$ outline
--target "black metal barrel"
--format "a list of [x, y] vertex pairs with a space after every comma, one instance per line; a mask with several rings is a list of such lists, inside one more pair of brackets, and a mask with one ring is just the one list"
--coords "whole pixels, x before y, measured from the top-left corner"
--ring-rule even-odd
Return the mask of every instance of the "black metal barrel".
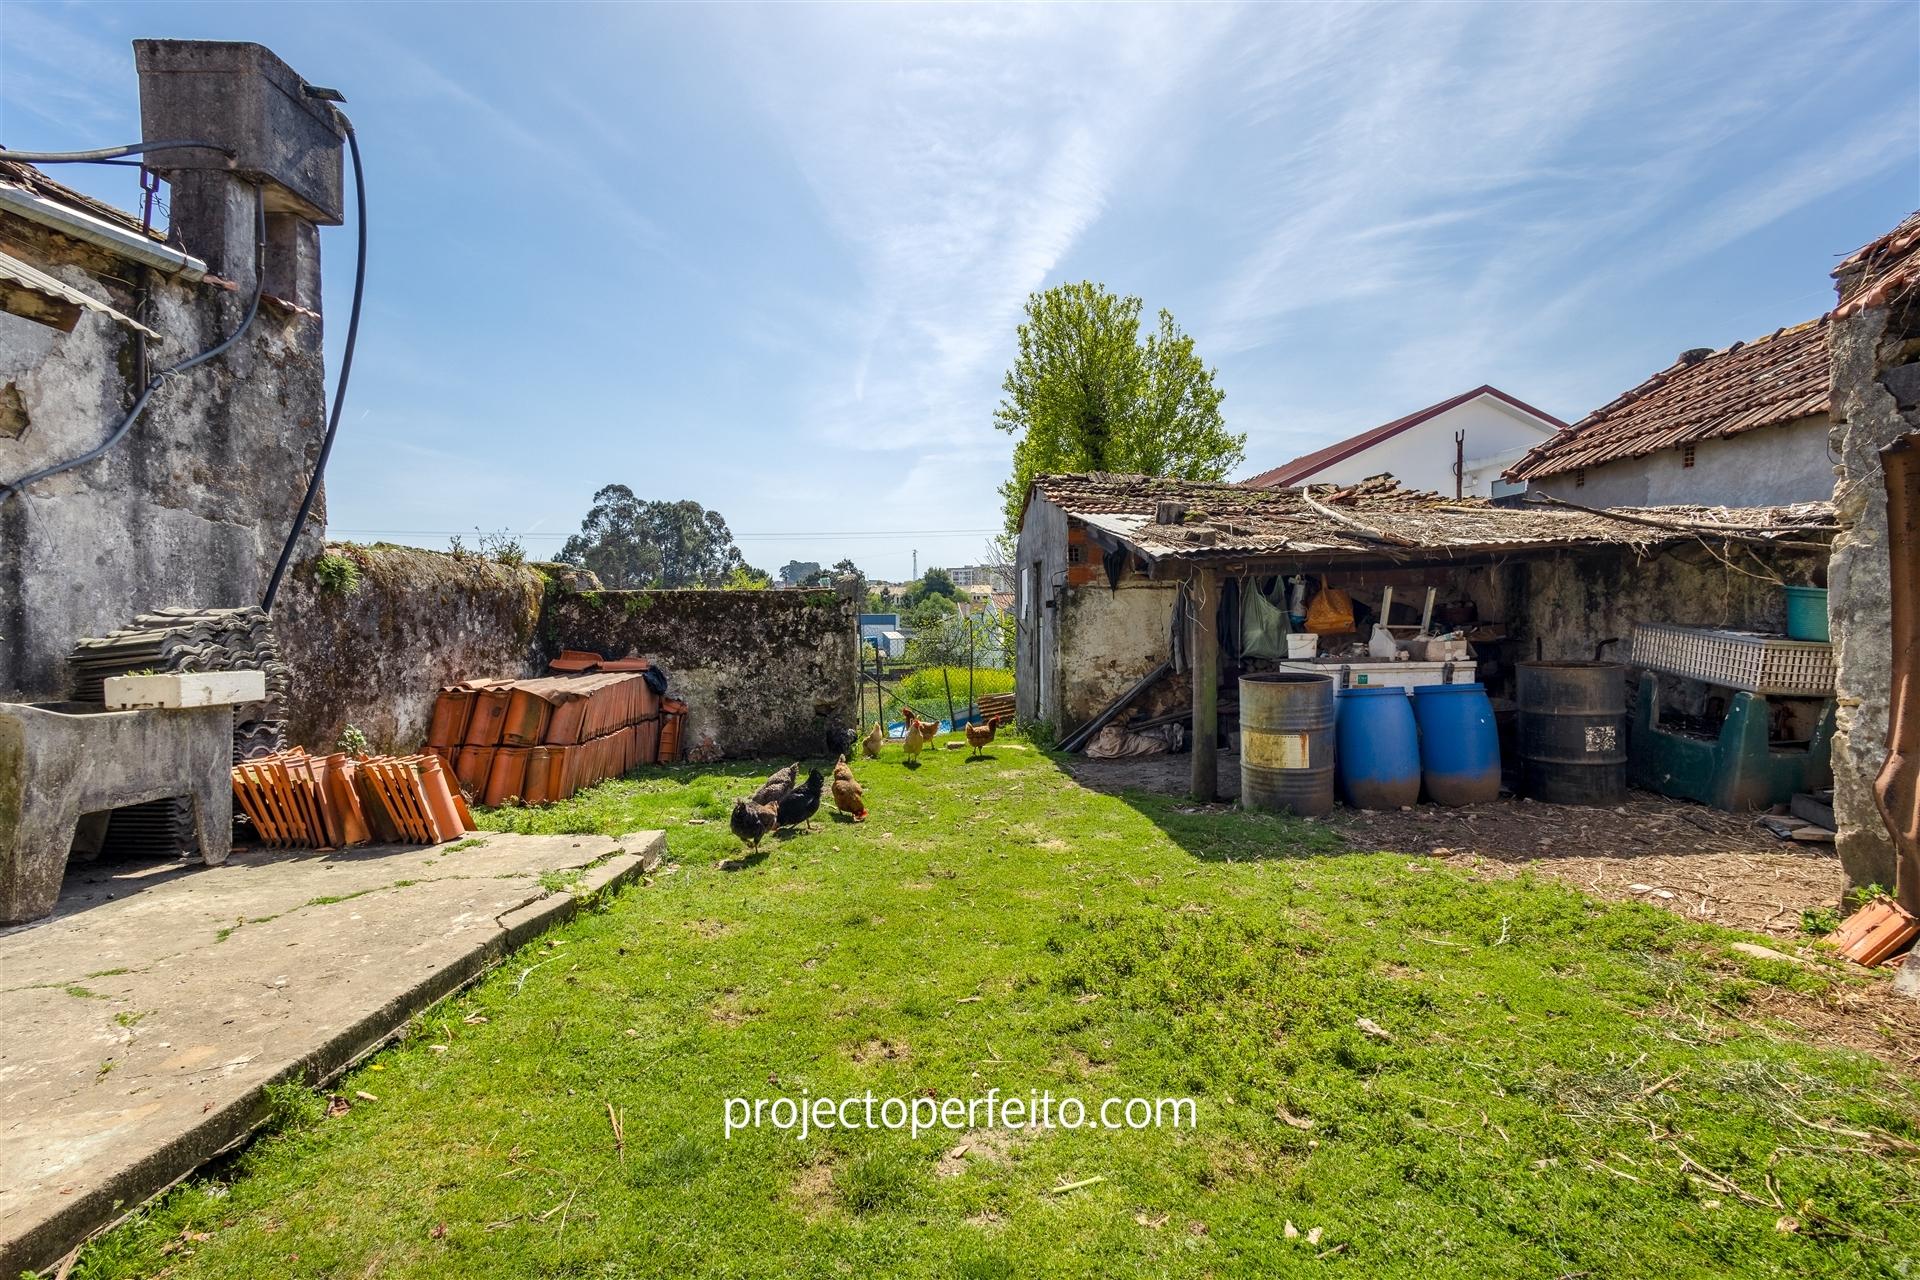
[[1292, 812], [1304, 816], [1321, 816], [1331, 811], [1334, 803], [1335, 744], [1334, 678], [1307, 672], [1276, 672], [1245, 675], [1239, 678], [1241, 803], [1244, 808]]
[[1523, 662], [1517, 665], [1518, 729], [1522, 792], [1535, 800], [1572, 805], [1614, 805], [1624, 798], [1626, 787], [1626, 729], [1625, 666], [1614, 663], [1570, 661], [1566, 662]]

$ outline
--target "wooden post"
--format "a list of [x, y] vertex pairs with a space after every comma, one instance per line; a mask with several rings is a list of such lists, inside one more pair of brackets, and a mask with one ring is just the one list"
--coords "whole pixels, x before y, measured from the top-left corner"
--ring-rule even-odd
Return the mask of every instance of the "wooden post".
[[1219, 576], [1214, 570], [1201, 569], [1190, 581], [1188, 632], [1192, 695], [1191, 794], [1194, 799], [1209, 802], [1216, 798], [1218, 783], [1218, 753], [1217, 748], [1218, 710], [1219, 644], [1215, 623], [1220, 599]]

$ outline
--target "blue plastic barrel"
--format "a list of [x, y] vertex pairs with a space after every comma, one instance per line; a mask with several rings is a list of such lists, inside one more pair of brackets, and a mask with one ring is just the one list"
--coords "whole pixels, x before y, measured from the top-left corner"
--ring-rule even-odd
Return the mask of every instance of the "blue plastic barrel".
[[1337, 780], [1343, 801], [1360, 809], [1392, 810], [1418, 803], [1422, 773], [1419, 739], [1411, 700], [1400, 686], [1359, 686], [1339, 691], [1336, 696], [1336, 750]]
[[1418, 686], [1413, 691], [1414, 714], [1418, 724], [1423, 778], [1428, 796], [1438, 804], [1460, 806], [1497, 800], [1501, 779], [1498, 737], [1493, 711], [1483, 685], [1476, 683]]

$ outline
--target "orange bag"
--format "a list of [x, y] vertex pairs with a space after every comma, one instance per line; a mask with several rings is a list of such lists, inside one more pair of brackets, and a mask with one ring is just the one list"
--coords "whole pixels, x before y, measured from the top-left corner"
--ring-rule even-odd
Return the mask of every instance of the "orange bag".
[[1306, 631], [1320, 635], [1351, 633], [1356, 629], [1352, 601], [1347, 592], [1324, 586], [1309, 602], [1305, 627]]

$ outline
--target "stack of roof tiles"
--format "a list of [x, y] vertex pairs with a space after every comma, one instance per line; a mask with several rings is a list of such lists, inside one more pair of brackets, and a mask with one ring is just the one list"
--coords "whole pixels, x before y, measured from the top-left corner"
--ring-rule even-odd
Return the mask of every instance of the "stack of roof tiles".
[[[234, 708], [233, 759], [238, 762], [279, 752], [285, 744], [284, 721], [290, 678], [267, 614], [257, 607], [200, 610], [167, 608], [137, 615], [130, 624], [107, 635], [79, 640], [68, 658], [74, 701], [103, 703], [105, 679], [125, 674], [259, 670], [266, 676], [267, 699], [262, 703]], [[187, 801], [166, 799], [115, 810], [109, 821], [105, 847], [124, 855], [165, 857], [198, 849]]]
[[342, 847], [370, 842], [434, 844], [457, 838], [477, 828], [457, 787], [450, 786], [440, 760], [431, 755], [351, 758], [343, 754], [314, 757], [296, 748], [234, 765], [232, 779], [236, 802], [263, 843], [276, 847]]
[[566, 799], [580, 788], [658, 760], [662, 712], [662, 698], [649, 684], [641, 669], [515, 680], [475, 680], [442, 689], [435, 706], [426, 749], [448, 763], [467, 795], [491, 806], [514, 800], [531, 805]]

